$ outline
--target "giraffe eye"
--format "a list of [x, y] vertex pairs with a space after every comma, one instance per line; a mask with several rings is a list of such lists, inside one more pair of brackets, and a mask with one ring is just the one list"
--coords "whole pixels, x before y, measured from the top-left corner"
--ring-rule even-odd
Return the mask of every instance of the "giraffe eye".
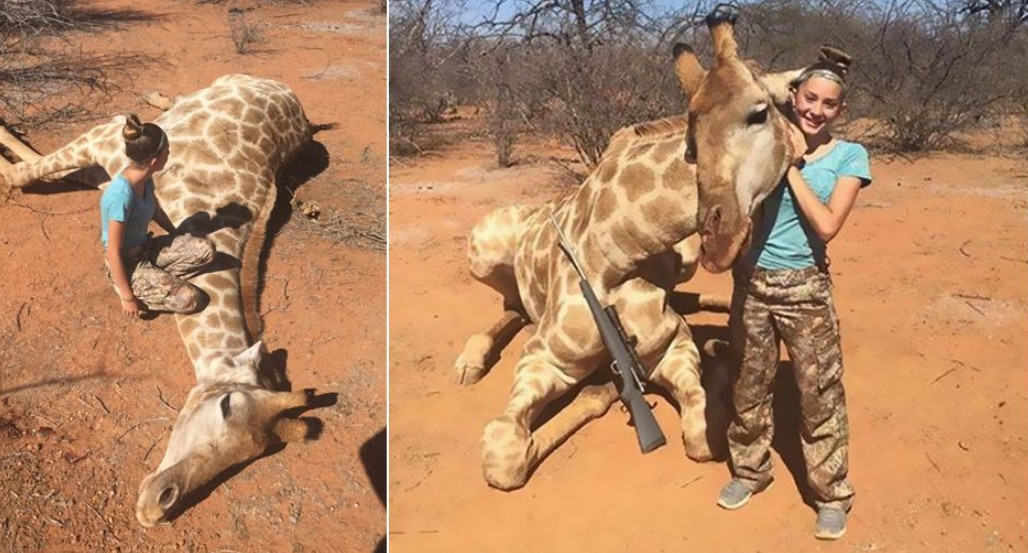
[[226, 394], [220, 402], [220, 406], [223, 417], [225, 420], [229, 417], [231, 410], [231, 405], [230, 398], [231, 394]]
[[767, 121], [768, 115], [768, 104], [759, 104], [755, 110], [751, 112], [747, 118], [746, 124], [750, 126], [761, 125]]

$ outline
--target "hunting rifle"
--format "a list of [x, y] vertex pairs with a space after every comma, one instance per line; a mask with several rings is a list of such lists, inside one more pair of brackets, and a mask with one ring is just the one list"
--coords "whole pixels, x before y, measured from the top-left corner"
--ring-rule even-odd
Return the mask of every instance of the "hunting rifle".
[[560, 248], [571, 263], [579, 277], [579, 285], [599, 330], [603, 342], [612, 358], [611, 369], [621, 380], [619, 397], [630, 413], [635, 428], [641, 451], [646, 454], [665, 444], [666, 439], [642, 393], [644, 389], [642, 366], [621, 324], [615, 306], [602, 307], [588, 281], [568, 241], [551, 213], [549, 218], [558, 235]]

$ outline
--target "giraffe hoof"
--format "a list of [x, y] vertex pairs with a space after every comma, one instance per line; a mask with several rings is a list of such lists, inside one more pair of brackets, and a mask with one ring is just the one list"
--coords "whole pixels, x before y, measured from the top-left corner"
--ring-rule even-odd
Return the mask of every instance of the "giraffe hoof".
[[527, 430], [516, 423], [512, 417], [505, 415], [492, 420], [486, 425], [482, 440], [482, 457], [484, 478], [490, 486], [507, 492], [521, 487], [526, 483], [531, 466], [530, 465], [535, 448], [533, 439]]
[[457, 359], [455, 365], [457, 376], [457, 383], [464, 386], [469, 386], [478, 382], [483, 378], [487, 371], [481, 364], [477, 364], [468, 360], [462, 356]]
[[476, 334], [469, 338], [463, 351], [457, 359], [455, 365], [459, 385], [473, 385], [482, 379], [488, 371], [486, 359], [494, 341], [485, 334]]

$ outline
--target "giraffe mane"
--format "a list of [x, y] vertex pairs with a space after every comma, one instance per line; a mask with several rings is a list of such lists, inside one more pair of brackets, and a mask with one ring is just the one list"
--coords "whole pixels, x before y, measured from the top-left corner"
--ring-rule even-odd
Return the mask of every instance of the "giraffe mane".
[[684, 115], [677, 115], [656, 120], [644, 122], [633, 125], [627, 128], [637, 137], [641, 138], [662, 137], [670, 134], [674, 134], [684, 132], [688, 125], [688, 118]]
[[275, 203], [277, 189], [274, 182], [261, 203], [259, 212], [245, 241], [239, 274], [240, 292], [240, 301], [242, 305], [245, 329], [251, 341], [259, 339], [263, 332], [263, 326], [259, 311], [259, 266], [264, 247], [268, 222]]

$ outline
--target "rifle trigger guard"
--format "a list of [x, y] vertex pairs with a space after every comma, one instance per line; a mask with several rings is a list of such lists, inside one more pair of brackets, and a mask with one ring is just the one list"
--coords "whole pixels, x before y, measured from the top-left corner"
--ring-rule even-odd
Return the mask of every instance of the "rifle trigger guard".
[[[615, 374], [619, 376], [621, 375], [621, 371], [618, 366], [616, 360], [613, 360], [610, 365], [611, 371]], [[634, 376], [634, 371], [633, 374]]]

